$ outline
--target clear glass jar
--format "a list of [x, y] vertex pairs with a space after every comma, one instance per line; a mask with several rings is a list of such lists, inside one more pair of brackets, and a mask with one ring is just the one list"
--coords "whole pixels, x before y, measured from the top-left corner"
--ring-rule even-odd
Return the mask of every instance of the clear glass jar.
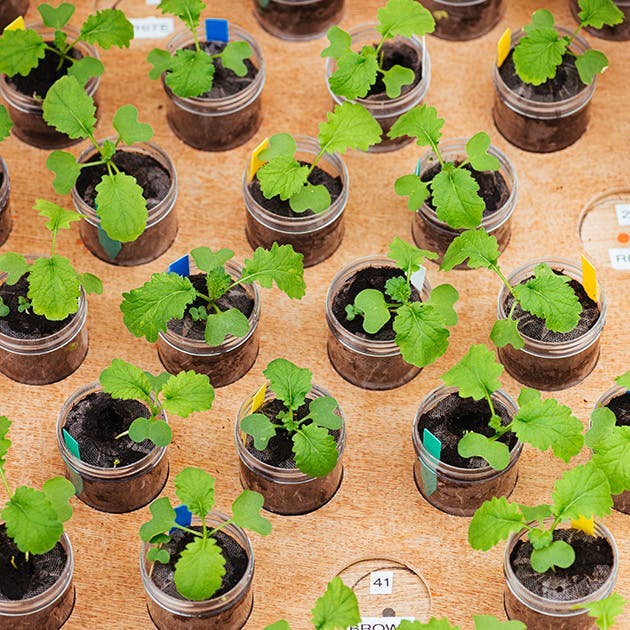
[[[82, 288], [78, 303], [78, 310], [61, 329], [45, 337], [33, 338], [26, 338], [11, 336], [4, 332], [0, 332], [0, 372], [14, 381], [31, 385], [43, 385], [60, 381], [74, 372], [82, 363], [88, 351], [88, 333], [86, 325], [88, 308], [87, 299]], [[6, 281], [7, 275], [3, 272], [0, 276], [0, 286]], [[31, 264], [38, 256], [25, 256]]]
[[423, 0], [423, 5], [435, 16], [437, 11], [446, 12], [447, 16], [436, 18], [436, 26], [433, 35], [443, 39], [455, 41], [465, 41], [481, 37], [494, 28], [500, 20], [505, 10], [505, 4], [503, 0]]
[[3, 0], [0, 4], [0, 30], [2, 30], [19, 16], [24, 16], [28, 10], [29, 6], [29, 0]]
[[[346, 283], [350, 281], [360, 271], [369, 268], [380, 268], [397, 269], [395, 262], [384, 256], [371, 256], [358, 259], [340, 270], [333, 279], [327, 292], [325, 312], [329, 331], [327, 345], [328, 357], [333, 367], [344, 379], [361, 388], [373, 390], [384, 390], [399, 387], [414, 378], [423, 369], [408, 363], [402, 358], [400, 350], [394, 341], [374, 340], [356, 335], [345, 328], [333, 313], [333, 304], [336, 297]], [[428, 300], [431, 289], [429, 281], [426, 277], [420, 294], [423, 301]]]
[[[213, 387], [221, 387], [235, 382], [247, 373], [255, 363], [259, 347], [259, 336], [258, 325], [260, 317], [260, 296], [258, 288], [255, 284], [242, 284], [243, 288], [254, 302], [253, 309], [248, 318], [250, 326], [248, 333], [243, 337], [228, 336], [220, 346], [208, 346], [204, 339], [195, 339], [183, 336], [167, 328], [167, 332], [160, 332], [158, 339], [158, 352], [160, 360], [167, 371], [173, 374], [189, 370], [208, 375]], [[225, 264], [225, 271], [235, 279], [241, 277], [243, 266], [232, 260]], [[190, 276], [200, 272], [194, 263], [193, 259], [189, 256]]]
[[9, 203], [10, 201], [10, 180], [7, 166], [5, 161], [0, 156], [0, 177], [2, 178], [0, 184], [0, 247], [4, 244], [9, 237], [12, 227], [12, 220]]
[[[491, 145], [487, 152], [499, 160], [500, 168], [498, 172], [502, 177], [509, 191], [509, 195], [505, 202], [491, 214], [483, 216], [481, 226], [490, 234], [496, 237], [500, 252], [503, 252], [509, 243], [511, 236], [511, 217], [516, 205], [518, 193], [518, 180], [512, 163], [502, 151]], [[436, 211], [425, 202], [415, 214], [412, 224], [412, 235], [417, 246], [438, 253], [439, 258], [433, 262], [439, 263], [453, 240], [465, 230], [451, 228], [447, 223], [438, 219]], [[459, 138], [439, 143], [440, 153], [445, 161], [461, 162], [466, 159], [465, 147], [469, 138]], [[429, 150], [421, 156], [421, 177], [436, 165], [437, 159], [433, 151]], [[463, 262], [454, 268], [465, 270], [470, 268]]]
[[75, 590], [73, 584], [74, 558], [73, 550], [67, 534], [63, 533], [59, 543], [62, 547], [66, 555], [66, 561], [57, 580], [51, 587], [32, 597], [20, 600], [0, 600], [0, 630], [57, 630], [62, 627], [72, 613], [75, 600]]
[[[68, 414], [80, 401], [91, 394], [102, 392], [102, 388], [98, 382], [94, 382], [78, 389], [66, 400], [58, 416], [56, 431], [58, 448], [66, 468], [66, 475], [75, 487], [77, 497], [92, 508], [110, 513], [124, 513], [133, 511], [148, 504], [161, 492], [168, 478], [169, 466], [165, 447], [153, 446], [152, 450], [144, 457], [133, 463], [125, 466], [106, 468], [89, 463], [78, 458], [69, 450], [64, 439], [63, 430], [66, 425]], [[160, 419], [167, 421], [166, 414], [162, 411]]]
[[[10, 78], [2, 74], [0, 78], [0, 94], [6, 102], [8, 111], [13, 122], [12, 133], [22, 141], [32, 146], [45, 149], [57, 149], [66, 147], [82, 142], [81, 138], [71, 139], [65, 134], [59, 132], [53, 127], [48, 125], [43, 118], [43, 101], [21, 92], [12, 85]], [[47, 41], [51, 43], [54, 39], [55, 29], [45, 27], [42, 22], [28, 23], [26, 29], [33, 29]], [[86, 82], [85, 89], [86, 93], [93, 98], [97, 107], [96, 117], [98, 117], [97, 91], [100, 81], [100, 77], [92, 77]], [[82, 42], [78, 42], [74, 47], [83, 57], [88, 56], [100, 59], [95, 46]], [[65, 26], [62, 31], [68, 35], [68, 41], [74, 41], [79, 35], [79, 31], [72, 27]]]
[[[191, 97], [187, 98], [175, 95], [166, 83], [164, 73], [162, 77], [163, 87], [169, 99], [167, 110], [167, 120], [171, 129], [179, 139], [194, 148], [209, 151], [225, 151], [242, 145], [255, 135], [262, 122], [262, 110], [261, 95], [265, 80], [265, 66], [261, 48], [251, 35], [236, 25], [230, 24], [229, 33], [230, 41], [246, 41], [252, 48], [251, 62], [257, 69], [257, 74], [247, 87], [233, 95], [220, 98]], [[172, 55], [177, 50], [193, 45], [194, 39], [190, 31], [186, 30], [175, 35], [168, 43], [167, 49]], [[206, 42], [205, 27], [201, 26], [196, 30], [199, 42]]]
[[[591, 27], [586, 27], [585, 30], [590, 34], [600, 38], [615, 41], [625, 41], [630, 40], [630, 0], [613, 0], [614, 4], [624, 13], [624, 19], [622, 23], [615, 26], [604, 26], [600, 29], [596, 29]], [[579, 22], [578, 14], [581, 10], [579, 6], [578, 0], [569, 0], [569, 5], [574, 18]]]
[[[157, 258], [169, 249], [176, 236], [178, 228], [177, 215], [174, 209], [178, 194], [177, 176], [174, 164], [166, 152], [153, 143], [139, 143], [132, 146], [119, 147], [118, 151], [140, 155], [154, 160], [167, 171], [170, 177], [170, 186], [164, 197], [155, 205], [148, 209], [148, 215], [146, 229], [135, 241], [120, 243], [120, 249], [115, 256], [111, 257], [101, 242], [100, 229], [100, 220], [95, 209], [83, 199], [75, 185], [71, 192], [72, 200], [76, 210], [84, 216], [80, 224], [81, 239], [90, 252], [102, 260], [115, 265], [130, 266], [144, 264]], [[95, 147], [91, 146], [82, 152], [78, 159], [79, 164], [84, 164], [97, 154]], [[114, 136], [101, 141], [101, 145], [105, 140], [115, 141]]]
[[[382, 139], [380, 143], [370, 147], [367, 152], [387, 152], [392, 151], [412, 142], [412, 138], [404, 136], [392, 140], [386, 135], [400, 116], [421, 103], [429, 88], [431, 77], [431, 64], [424, 37], [420, 39], [414, 36], [410, 38], [398, 36], [392, 40], [388, 40], [388, 46], [405, 46], [413, 51], [421, 63], [421, 78], [418, 83], [410, 87], [406, 86], [399, 97], [391, 99], [384, 94], [375, 97], [357, 98], [355, 102], [362, 104], [372, 115], [382, 127]], [[364, 46], [371, 46], [376, 44], [380, 41], [382, 36], [376, 29], [377, 23], [368, 23], [356, 27], [348, 31], [352, 38], [353, 49], [360, 50]], [[329, 56], [326, 63], [326, 72], [327, 86], [335, 104], [340, 104], [348, 100], [333, 93], [330, 87], [329, 79], [336, 69], [336, 60]]]
[[[335, 468], [325, 477], [312, 477], [302, 472], [297, 468], [280, 468], [259, 460], [246, 446], [247, 435], [240, 429], [241, 420], [252, 413], [254, 392], [241, 403], [234, 429], [236, 447], [240, 460], [240, 477], [243, 487], [261, 493], [265, 500], [264, 506], [266, 510], [285, 515], [297, 515], [309, 513], [321, 507], [333, 498], [341, 484], [343, 473], [342, 459], [345, 446], [345, 423], [342, 411], [338, 404], [335, 410], [343, 422], [337, 438], [338, 459]], [[329, 392], [314, 384], [306, 400], [330, 396]], [[265, 403], [275, 399], [276, 395], [268, 389], [265, 394]]]
[[[606, 319], [607, 305], [605, 293], [600, 285], [599, 317], [592, 327], [584, 334], [572, 339], [556, 342], [548, 342], [537, 340], [522, 334], [525, 344], [522, 349], [516, 350], [510, 345], [498, 349], [499, 360], [511, 376], [524, 385], [540, 390], [553, 391], [567, 388], [579, 383], [587, 377], [597, 364], [600, 349], [599, 344]], [[582, 283], [582, 269], [566, 259], [536, 259], [518, 267], [508, 278], [509, 283], [513, 286], [534, 276], [534, 267], [540, 263], [547, 263], [556, 273], [560, 273]], [[505, 303], [508, 297], [508, 288], [503, 285], [498, 297], [497, 319], [507, 319], [508, 314]]]
[[[597, 84], [597, 78], [593, 79], [592, 83], [570, 98], [552, 102], [542, 102], [519, 95], [507, 85], [495, 63], [493, 69], [493, 80], [495, 88], [493, 115], [495, 125], [499, 131], [510, 143], [524, 150], [536, 152], [553, 152], [567, 147], [576, 142], [586, 130], [590, 117], [589, 106]], [[580, 55], [591, 48], [584, 38], [576, 36], [571, 45], [571, 50]], [[525, 34], [521, 29], [512, 35], [511, 42], [512, 50]], [[561, 36], [573, 36], [571, 31], [561, 27], [556, 27]]]
[[[324, 212], [317, 214], [309, 213], [293, 216], [282, 216], [269, 210], [258, 202], [253, 196], [247, 174], [248, 168], [244, 172], [242, 184], [243, 196], [247, 212], [245, 231], [249, 242], [253, 249], [259, 247], [270, 248], [274, 242], [292, 245], [294, 250], [304, 255], [303, 263], [305, 267], [316, 265], [331, 256], [341, 244], [345, 231], [344, 218], [343, 214], [347, 203], [349, 192], [349, 176], [344, 161], [338, 153], [331, 155], [325, 154], [320, 160], [317, 166], [333, 177], [340, 177], [342, 184], [341, 193]], [[312, 163], [319, 152], [320, 146], [316, 139], [305, 136], [294, 136], [297, 144], [296, 160]]]
[[[253, 607], [253, 595], [252, 586], [255, 565], [253, 548], [247, 534], [234, 524], [230, 524], [220, 530], [245, 551], [248, 561], [244, 574], [235, 586], [221, 596], [200, 601], [187, 600], [178, 594], [170, 594], [161, 589], [152, 578], [152, 564], [147, 557], [150, 546], [147, 542], [143, 544], [140, 556], [140, 570], [142, 582], [147, 595], [147, 608], [152, 621], [159, 630], [238, 630], [245, 625]], [[224, 514], [214, 511], [207, 515], [206, 523], [209, 528], [215, 528], [230, 519]], [[197, 526], [202, 523], [198, 517], [193, 517], [192, 526]]]
[[[516, 484], [518, 475], [518, 462], [524, 445], [518, 440], [510, 452], [510, 461], [505, 469], [498, 471], [487, 465], [480, 468], [463, 468], [448, 464], [435, 458], [425, 447], [422, 437], [421, 417], [439, 403], [458, 391], [455, 387], [440, 386], [429, 393], [422, 401], [415, 415], [412, 431], [412, 439], [417, 458], [414, 463], [414, 476], [417, 488], [425, 499], [433, 506], [449, 514], [460, 516], [472, 516], [483, 503], [495, 496], [510, 496]], [[500, 404], [512, 418], [518, 411], [518, 407], [511, 397], [501, 389], [492, 394], [493, 405]]]
[[[514, 548], [518, 541], [526, 538], [526, 529], [511, 535], [506, 547], [503, 567], [505, 580], [504, 601], [505, 609], [508, 619], [517, 619], [525, 623], [528, 628], [539, 628], [547, 630], [592, 630], [595, 626], [594, 619], [588, 615], [586, 610], [575, 610], [575, 606], [598, 601], [610, 595], [617, 579], [619, 559], [617, 545], [610, 531], [601, 524], [595, 523], [595, 536], [603, 537], [613, 550], [613, 565], [612, 570], [605, 583], [587, 597], [565, 601], [548, 599], [529, 590], [519, 579], [515, 573], [510, 560]], [[554, 518], [544, 520], [546, 525], [550, 525]]]
[[342, 16], [344, 7], [344, 0], [252, 0], [254, 13], [260, 24], [267, 32], [282, 39], [292, 41], [300, 41], [313, 39], [323, 36], [331, 26], [339, 22]]

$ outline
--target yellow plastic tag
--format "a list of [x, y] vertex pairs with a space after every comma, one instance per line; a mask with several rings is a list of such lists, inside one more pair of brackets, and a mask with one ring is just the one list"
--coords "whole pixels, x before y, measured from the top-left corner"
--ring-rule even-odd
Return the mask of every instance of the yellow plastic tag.
[[507, 28], [499, 40], [497, 46], [497, 67], [501, 67], [508, 55], [510, 51], [511, 45], [511, 29]]
[[264, 403], [267, 385], [266, 381], [254, 395], [252, 399], [252, 413], [256, 412]]
[[8, 25], [6, 26], [4, 30], [11, 31], [22, 30], [26, 30], [24, 19], [22, 16], [19, 16]]
[[582, 531], [590, 536], [594, 536], [595, 530], [594, 517], [588, 518], [588, 519], [580, 515], [579, 519], [571, 521], [571, 527]]
[[247, 177], [248, 181], [252, 181], [258, 169], [266, 162], [259, 159], [259, 154], [265, 149], [269, 146], [269, 141], [267, 137], [253, 150], [248, 168], [248, 172]]
[[597, 273], [595, 268], [591, 262], [583, 255], [581, 256], [582, 263], [582, 273], [583, 277], [582, 282], [585, 291], [588, 296], [597, 303], [599, 303], [599, 289], [597, 279]]

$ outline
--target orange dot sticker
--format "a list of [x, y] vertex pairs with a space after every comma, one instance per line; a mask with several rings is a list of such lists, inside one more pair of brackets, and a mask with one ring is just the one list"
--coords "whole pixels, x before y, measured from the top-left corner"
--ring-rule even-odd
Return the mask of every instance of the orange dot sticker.
[[619, 233], [617, 237], [617, 241], [622, 244], [627, 244], [630, 240], [630, 235], [627, 233]]
[[497, 67], [501, 67], [508, 55], [510, 51], [511, 47], [511, 29], [507, 28], [499, 40], [497, 46]]

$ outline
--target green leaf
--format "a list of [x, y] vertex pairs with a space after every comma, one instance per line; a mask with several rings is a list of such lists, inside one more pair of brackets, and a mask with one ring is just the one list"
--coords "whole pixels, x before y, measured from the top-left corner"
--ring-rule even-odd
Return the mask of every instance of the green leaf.
[[246, 76], [248, 71], [247, 67], [244, 63], [244, 60], [252, 56], [252, 50], [250, 45], [245, 41], [229, 42], [220, 54], [221, 61], [224, 67], [230, 70], [240, 77]]
[[10, 308], [5, 304], [3, 299], [0, 296], [0, 317], [6, 317], [10, 312]]
[[630, 371], [628, 371], [623, 374], [617, 377], [616, 377], [615, 381], [618, 385], [627, 389], [628, 390], [630, 390]]
[[113, 119], [113, 125], [123, 143], [129, 145], [140, 142], [148, 142], [153, 136], [153, 128], [148, 124], [138, 122], [138, 110], [132, 105], [124, 105], [117, 110]]
[[475, 230], [469, 230], [465, 231], [454, 239], [449, 246], [444, 256], [440, 269], [445, 271], [449, 271], [457, 265], [462, 263], [468, 259], [467, 266], [472, 269], [483, 267], [490, 269], [496, 267], [500, 255], [496, 238], [490, 235], [482, 228]]
[[371, 146], [380, 142], [382, 130], [379, 124], [369, 112], [361, 104], [345, 102], [343, 104], [335, 106], [333, 112], [328, 112], [326, 121], [319, 124], [319, 130], [318, 139], [322, 150], [329, 154], [336, 152], [343, 153], [350, 148], [365, 151]]
[[433, 617], [426, 623], [422, 623], [419, 621], [415, 621], [403, 620], [398, 627], [398, 630], [460, 630], [459, 626], [451, 625], [447, 618], [437, 618]]
[[205, 7], [205, 3], [201, 0], [161, 0], [158, 7], [163, 13], [169, 13], [178, 17], [184, 21], [187, 27], [191, 30], [195, 30], [199, 23], [201, 13]]
[[[543, 529], [533, 529], [528, 532], [528, 537], [532, 545], [535, 550], [542, 549], [549, 546], [553, 541], [553, 535], [551, 531]], [[541, 522], [541, 526], [545, 525]]]
[[445, 325], [450, 326], [456, 325], [458, 321], [458, 317], [457, 313], [453, 307], [459, 298], [457, 290], [451, 284], [442, 284], [432, 289], [427, 305], [433, 307], [441, 316]]
[[365, 97], [371, 87], [376, 81], [378, 69], [378, 62], [375, 50], [372, 46], [364, 46], [360, 54], [349, 49], [337, 59], [337, 67], [329, 79], [329, 86], [333, 93], [350, 100]]
[[507, 444], [492, 440], [481, 434], [474, 432], [467, 432], [460, 440], [458, 444], [458, 453], [461, 457], [470, 458], [477, 456], [482, 457], [494, 469], [499, 471], [505, 469], [508, 465], [510, 461], [510, 452]]
[[242, 492], [232, 504], [232, 515], [235, 524], [242, 528], [254, 531], [264, 536], [270, 533], [272, 528], [271, 523], [260, 514], [264, 502], [264, 498], [260, 493], [249, 490], [243, 490]]
[[76, 78], [71, 76], [64, 76], [53, 84], [49, 90], [43, 103], [43, 117], [46, 122], [73, 139], [86, 138], [94, 134], [96, 121], [96, 109], [93, 99], [89, 96]]
[[408, 206], [409, 210], [415, 211], [419, 209], [430, 195], [428, 184], [422, 180], [419, 176], [412, 174], [407, 174], [397, 179], [395, 183], [395, 192], [401, 196], [408, 196]]
[[488, 550], [503, 540], [508, 538], [511, 533], [520, 531], [526, 523], [517, 504], [509, 504], [506, 498], [502, 496], [493, 498], [483, 503], [481, 507], [477, 509], [469, 525], [468, 539], [472, 548], [484, 551]]
[[61, 29], [69, 22], [75, 11], [75, 7], [71, 3], [63, 2], [57, 8], [45, 3], [38, 5], [37, 9], [41, 16], [45, 26], [55, 29]]
[[363, 328], [367, 333], [372, 334], [377, 332], [390, 320], [391, 316], [385, 297], [381, 291], [374, 289], [364, 289], [357, 294], [353, 304], [355, 311], [363, 316]]
[[437, 110], [426, 105], [422, 105], [413, 108], [399, 117], [388, 133], [388, 136], [393, 139], [403, 136], [408, 136], [416, 138], [418, 146], [427, 146], [432, 148], [435, 152], [440, 139], [442, 136], [441, 130], [444, 124], [444, 120], [438, 117]]
[[405, 37], [420, 36], [433, 32], [435, 27], [435, 22], [431, 13], [419, 3], [414, 0], [389, 0], [386, 5], [377, 11], [379, 24], [375, 29], [382, 34], [384, 39], [390, 39], [398, 35]]
[[133, 421], [129, 427], [129, 438], [138, 444], [146, 440], [150, 440], [155, 445], [159, 447], [164, 447], [169, 445], [172, 440], [172, 431], [167, 422], [159, 419], [152, 419], [143, 417], [139, 417]]
[[153, 392], [158, 393], [162, 390], [167, 381], [173, 376], [167, 372], [163, 372], [157, 375], [153, 375], [147, 371], [144, 371], [145, 374], [149, 380]]
[[168, 497], [162, 497], [155, 500], [150, 504], [149, 508], [152, 516], [151, 520], [143, 524], [140, 529], [140, 537], [145, 542], [151, 542], [157, 536], [169, 531], [175, 524], [176, 513], [172, 506]]
[[87, 56], [75, 61], [69, 68], [67, 74], [73, 77], [78, 81], [80, 85], [84, 86], [91, 77], [96, 77], [101, 76], [104, 72], [104, 67], [101, 61], [93, 57]]
[[338, 60], [343, 55], [351, 50], [352, 40], [351, 36], [345, 31], [335, 25], [328, 29], [326, 36], [330, 44], [330, 45], [321, 52], [321, 57], [331, 57]]
[[557, 332], [567, 332], [573, 330], [578, 324], [582, 307], [576, 294], [569, 284], [571, 279], [567, 276], [554, 273], [546, 263], [540, 263], [534, 269], [534, 277], [524, 283], [516, 285], [513, 289], [516, 298], [523, 309], [536, 316], [545, 320], [545, 325], [549, 330]]
[[234, 252], [232, 250], [225, 248], [220, 249], [215, 252], [207, 247], [199, 247], [191, 250], [191, 255], [197, 266], [201, 271], [209, 272], [217, 268], [222, 268], [224, 264], [234, 256]]
[[335, 413], [338, 406], [337, 402], [333, 397], [327, 396], [314, 398], [309, 405], [309, 415], [315, 425], [331, 430], [336, 430], [341, 429], [342, 423], [340, 416]]
[[449, 331], [444, 325], [443, 317], [436, 308], [416, 302], [401, 306], [398, 310], [393, 322], [393, 327], [396, 334], [395, 342], [400, 349], [403, 359], [407, 362], [418, 367], [424, 367], [432, 363], [438, 358], [443, 355], [448, 346]]
[[13, 123], [5, 107], [0, 104], [0, 140], [4, 139], [10, 135], [10, 131], [13, 125]]
[[297, 213], [302, 213], [308, 210], [318, 214], [326, 210], [330, 207], [332, 202], [330, 194], [327, 188], [323, 185], [313, 185], [307, 182], [305, 186], [290, 198], [289, 202], [292, 210]]
[[170, 64], [170, 69], [165, 78], [166, 83], [176, 95], [184, 98], [197, 97], [209, 91], [212, 87], [215, 69], [211, 57], [203, 50], [198, 51], [186, 49], [179, 49], [171, 59]]
[[552, 515], [551, 505], [543, 504], [536, 506], [527, 506], [519, 503], [519, 507], [526, 522], [532, 522], [537, 521], [542, 522], [546, 518]]
[[35, 260], [30, 269], [28, 298], [30, 299], [34, 313], [38, 315], [44, 315], [48, 320], [55, 321], [63, 320], [69, 315], [76, 312], [78, 308], [78, 299], [80, 295], [80, 286], [78, 276], [68, 259], [59, 255], [54, 255], [49, 258], [42, 257]]
[[103, 175], [101, 181], [95, 188], [97, 192], [95, 201], [101, 221], [101, 226], [110, 238], [122, 242], [128, 242], [136, 240], [145, 230], [148, 216], [147, 206], [143, 194], [143, 189], [137, 183], [135, 178], [122, 172], [118, 172], [113, 175]]
[[523, 348], [525, 344], [523, 339], [518, 329], [518, 321], [510, 318], [511, 319], [499, 320], [495, 321], [489, 337], [497, 347], [501, 348], [510, 345], [516, 350]]
[[538, 549], [534, 549], [531, 554], [531, 565], [534, 570], [539, 573], [544, 573], [550, 569], [555, 567], [568, 568], [575, 562], [575, 552], [571, 546], [566, 542], [562, 540], [558, 540], [545, 547]]
[[269, 199], [277, 195], [284, 201], [299, 193], [307, 182], [309, 167], [301, 164], [292, 156], [286, 155], [280, 155], [271, 159], [258, 169], [257, 176], [264, 196]]
[[120, 307], [123, 313], [123, 321], [130, 332], [138, 337], [144, 336], [150, 342], [157, 341], [159, 331], [165, 332], [167, 324], [170, 319], [182, 319], [186, 306], [194, 302], [197, 292], [189, 279], [173, 273], [153, 275], [143, 286], [123, 294], [123, 301]]
[[425, 259], [430, 259], [434, 260], [438, 257], [436, 253], [426, 250], [420, 249], [396, 236], [391, 242], [388, 257], [396, 262], [397, 266], [404, 272], [408, 279], [412, 274], [420, 269]]
[[73, 511], [69, 501], [75, 494], [75, 488], [69, 480], [63, 477], [58, 476], [45, 481], [42, 487], [43, 492], [46, 496], [57, 515], [57, 519], [62, 523], [67, 521], [71, 518]]
[[88, 294], [103, 294], [103, 286], [101, 281], [98, 277], [93, 274], [85, 272], [77, 275], [80, 284], [84, 290]]
[[274, 158], [280, 156], [288, 156], [293, 157], [297, 149], [297, 145], [295, 139], [289, 133], [280, 133], [269, 137], [268, 146], [259, 153], [259, 159], [263, 161], [269, 161]]
[[38, 214], [49, 219], [45, 224], [48, 230], [55, 234], [61, 229], [69, 229], [72, 222], [81, 221], [81, 216], [78, 212], [66, 210], [56, 204], [43, 199], [37, 199], [33, 209], [39, 210]]
[[54, 190], [59, 194], [63, 195], [67, 194], [73, 189], [78, 178], [81, 172], [81, 169], [75, 158], [71, 153], [59, 150], [55, 150], [49, 156], [46, 162], [47, 168], [55, 174], [55, 179], [53, 183]]
[[11, 286], [17, 283], [23, 275], [27, 273], [30, 268], [30, 264], [23, 255], [15, 253], [10, 252], [0, 255], [0, 272], [7, 273], [6, 284]]
[[630, 489], [630, 426], [620, 426], [615, 428], [613, 432], [597, 444], [597, 448], [592, 460], [593, 464], [603, 471], [609, 482], [613, 494], [619, 494]]
[[388, 70], [380, 70], [383, 76], [383, 80], [386, 88], [386, 93], [388, 97], [392, 99], [400, 96], [403, 86], [408, 85], [413, 83], [415, 79], [415, 74], [413, 70], [396, 64]]
[[153, 66], [149, 73], [149, 79], [154, 80], [159, 79], [163, 73], [168, 71], [171, 67], [172, 56], [168, 51], [161, 49], [155, 48], [147, 55], [147, 61]]
[[45, 56], [45, 44], [43, 38], [33, 30], [30, 29], [26, 30], [15, 30], [9, 31], [5, 30], [0, 38], [0, 72], [12, 77], [18, 74], [26, 76], [34, 69]]
[[170, 554], [165, 549], [151, 548], [147, 554], [147, 559], [151, 562], [159, 562], [163, 564], [167, 564], [170, 560]]
[[301, 368], [286, 359], [279, 358], [271, 361], [263, 372], [270, 384], [270, 388], [285, 405], [290, 411], [294, 411], [304, 404], [306, 396], [310, 391], [312, 386], [312, 372], [306, 368]]
[[211, 313], [207, 315], [205, 331], [205, 341], [209, 346], [214, 347], [221, 345], [228, 336], [243, 337], [249, 332], [249, 320], [241, 311], [235, 308], [231, 308], [226, 311], [222, 311], [218, 313]]
[[294, 251], [291, 245], [279, 245], [275, 241], [269, 251], [260, 247], [255, 250], [252, 259], [245, 260], [242, 277], [242, 282], [250, 283], [257, 281], [264, 288], [271, 288], [273, 283], [290, 298], [299, 300], [305, 293], [303, 255]]
[[161, 400], [164, 408], [168, 413], [173, 413], [183, 418], [187, 417], [192, 413], [210, 410], [216, 394], [206, 374], [198, 374], [192, 370], [183, 371], [169, 379], [163, 387]]
[[583, 26], [590, 26], [596, 29], [600, 29], [605, 25], [612, 26], [623, 23], [624, 15], [612, 0], [577, 0], [581, 9], [578, 15]]
[[496, 617], [488, 615], [476, 615], [473, 617], [475, 628], [475, 630], [527, 630], [527, 626], [522, 622], [517, 620], [501, 621], [496, 618]]
[[576, 67], [581, 80], [585, 85], [590, 85], [596, 75], [602, 72], [608, 67], [609, 63], [605, 54], [599, 51], [590, 49], [578, 56], [575, 62]]
[[497, 362], [495, 354], [482, 344], [471, 346], [465, 356], [452, 368], [442, 375], [442, 379], [445, 385], [456, 387], [461, 398], [472, 398], [476, 400], [482, 400], [500, 389], [501, 384], [498, 379], [504, 371], [503, 366]]
[[151, 397], [152, 389], [150, 381], [144, 371], [132, 364], [117, 358], [115, 358], [108, 367], [101, 372], [99, 379], [101, 386], [105, 392], [118, 399], [129, 400], [133, 400], [138, 399], [151, 404]]
[[175, 566], [174, 581], [179, 593], [188, 599], [195, 601], [207, 600], [220, 588], [225, 570], [225, 560], [220, 548], [213, 538], [196, 538], [183, 550]]
[[278, 621], [273, 623], [265, 627], [264, 630], [291, 630], [290, 626], [286, 620], [280, 620]]
[[591, 413], [591, 426], [586, 432], [584, 441], [587, 446], [594, 451], [597, 451], [598, 445], [607, 437], [612, 434], [616, 425], [616, 416], [608, 407], [598, 407]]
[[175, 478], [174, 484], [178, 498], [185, 504], [192, 513], [203, 519], [212, 509], [215, 502], [214, 487], [215, 479], [209, 473], [199, 468], [193, 467], [189, 467], [182, 470]]
[[469, 139], [466, 145], [466, 153], [473, 168], [477, 171], [498, 171], [500, 168], [500, 162], [496, 157], [488, 153], [491, 143], [489, 135], [484, 132], [479, 132]]
[[626, 601], [619, 593], [615, 592], [603, 599], [585, 604], [573, 606], [575, 608], [588, 610], [588, 615], [595, 618], [597, 627], [601, 630], [608, 630], [614, 626], [616, 617], [622, 613], [625, 605]]
[[361, 620], [357, 599], [353, 590], [345, 585], [340, 577], [335, 577], [327, 586], [325, 593], [318, 599], [312, 613], [312, 622], [316, 630], [344, 630], [351, 626], [357, 625]]
[[6, 416], [0, 416], [0, 468], [3, 468], [6, 462], [5, 458], [7, 453], [11, 446], [11, 441], [6, 437], [12, 423]]
[[395, 301], [402, 304], [408, 302], [411, 297], [411, 287], [404, 276], [396, 276], [387, 280], [385, 286], [385, 294], [390, 297]]
[[134, 30], [132, 25], [121, 10], [115, 9], [104, 9], [89, 16], [81, 28], [81, 38], [89, 43], [98, 45], [106, 50], [114, 46], [121, 48], [130, 46], [130, 42], [134, 37]]
[[478, 195], [479, 185], [468, 170], [462, 169], [455, 169], [447, 164], [443, 166], [440, 172], [436, 174], [431, 183], [431, 187], [433, 194], [433, 200], [438, 218], [453, 228], [457, 229], [466, 228], [475, 228], [480, 225], [485, 204], [482, 198]]
[[242, 419], [240, 425], [241, 430], [254, 438], [254, 444], [255, 448], [261, 451], [267, 448], [268, 443], [271, 438], [275, 436], [278, 425], [273, 424], [266, 415], [259, 413], [253, 413]]
[[312, 477], [324, 477], [332, 471], [336, 465], [339, 456], [335, 440], [326, 429], [312, 424], [302, 425], [293, 436], [293, 451], [296, 464], [300, 471]]
[[561, 479], [556, 481], [552, 495], [553, 503], [552, 507], [554, 516], [560, 521], [565, 521], [577, 519], [581, 516], [589, 518], [593, 516], [602, 517], [610, 513], [612, 502], [609, 484], [604, 473], [591, 461], [586, 464], [574, 468], [565, 472]]

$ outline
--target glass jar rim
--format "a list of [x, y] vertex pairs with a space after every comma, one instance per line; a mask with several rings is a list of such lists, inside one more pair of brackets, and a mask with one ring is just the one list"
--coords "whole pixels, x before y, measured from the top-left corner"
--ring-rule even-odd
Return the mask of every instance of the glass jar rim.
[[0, 174], [2, 177], [2, 182], [0, 185], [0, 212], [2, 212], [7, 204], [9, 199], [11, 186], [10, 185], [10, 179], [7, 165], [4, 159], [0, 155]]

